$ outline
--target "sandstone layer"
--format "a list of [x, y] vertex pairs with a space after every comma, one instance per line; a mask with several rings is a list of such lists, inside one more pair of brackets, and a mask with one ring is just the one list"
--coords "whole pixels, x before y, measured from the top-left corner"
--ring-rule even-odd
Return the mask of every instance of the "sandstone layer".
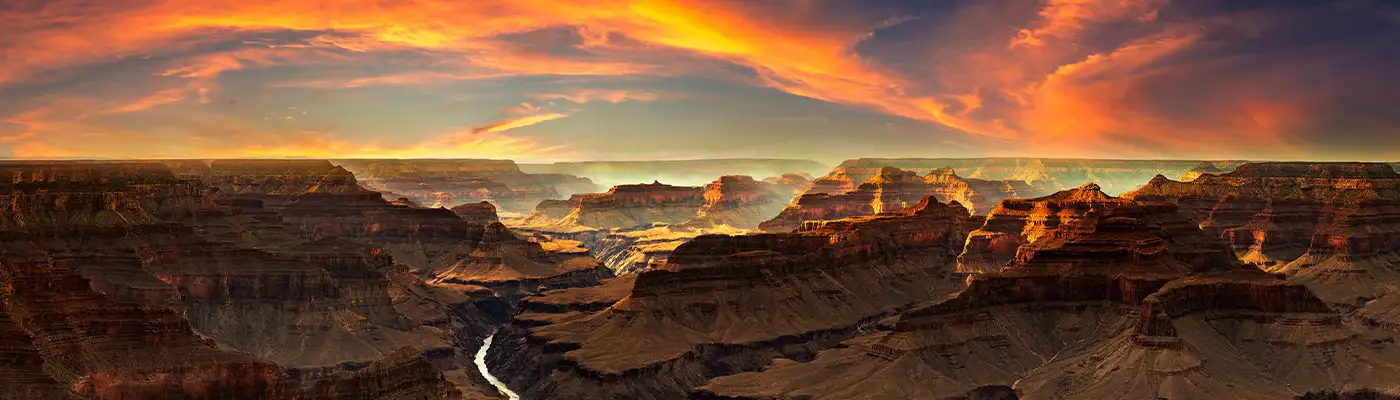
[[[678, 247], [662, 268], [639, 273], [628, 294], [605, 308], [583, 305], [540, 307], [561, 301], [524, 299], [531, 312], [520, 316], [498, 336], [487, 358], [493, 370], [526, 398], [600, 398], [670, 399], [683, 397], [710, 377], [760, 369], [772, 357], [810, 358], [815, 352], [854, 335], [858, 330], [909, 305], [937, 297], [960, 287], [960, 278], [952, 273], [952, 261], [971, 226], [969, 213], [960, 206], [942, 204], [931, 198], [898, 214], [809, 223], [795, 233], [738, 236], [702, 235]], [[564, 301], [568, 304], [606, 304], [612, 292], [574, 295], [599, 301]]]
[[[485, 227], [468, 223], [446, 210], [426, 210], [393, 204], [356, 185], [353, 176], [326, 161], [147, 162], [143, 163], [77, 162], [4, 164], [0, 168], [12, 180], [0, 185], [0, 246], [10, 292], [5, 295], [6, 314], [30, 337], [50, 379], [79, 394], [101, 398], [164, 396], [177, 390], [192, 398], [302, 398], [302, 390], [342, 370], [359, 369], [407, 346], [437, 368], [462, 377], [452, 383], [474, 394], [475, 378], [461, 372], [461, 349], [474, 347], [495, 322], [480, 306], [497, 302], [488, 294], [428, 285], [390, 257], [383, 245], [459, 242], [483, 235]], [[441, 375], [421, 375], [389, 362], [382, 373], [398, 375], [404, 389], [445, 385]], [[46, 384], [31, 372], [14, 374], [26, 385]], [[15, 353], [33, 359], [23, 345]], [[70, 347], [45, 347], [55, 343], [75, 343]]]
[[1307, 287], [1240, 263], [1226, 242], [1199, 229], [1173, 204], [1141, 204], [1101, 197], [1096, 188], [1054, 195], [1065, 214], [1080, 214], [1075, 218], [1064, 218], [1041, 239], [1022, 244], [1008, 265], [995, 271], [970, 275], [965, 289], [955, 295], [908, 310], [869, 333], [817, 354], [811, 361], [774, 359], [763, 370], [714, 378], [691, 397], [737, 399], [810, 399], [959, 398], [984, 387], [1008, 387], [1024, 399], [1092, 398], [1097, 399], [1199, 399], [1218, 398], [1265, 399], [1290, 398], [1300, 393], [1358, 387], [1392, 388], [1400, 384], [1394, 373], [1400, 369], [1400, 349], [1383, 339], [1391, 334], [1347, 324]]
[[809, 189], [772, 219], [758, 225], [761, 230], [773, 232], [792, 231], [804, 221], [874, 215], [885, 212], [896, 212], [918, 203], [925, 195], [933, 195], [942, 202], [957, 202], [975, 213], [985, 213], [995, 207], [1002, 199], [1046, 195], [1049, 191], [1020, 181], [991, 181], [961, 178], [950, 168], [935, 169], [923, 175], [893, 167], [883, 167], [853, 189], [833, 193], [832, 187], [843, 187], [846, 185], [832, 186], [832, 176], [814, 181]]
[[1306, 283], [1327, 301], [1339, 306], [1357, 305], [1400, 288], [1400, 182], [1400, 176], [1389, 165], [1374, 163], [1251, 163], [1238, 166], [1233, 172], [1202, 176], [1191, 182], [1177, 182], [1158, 175], [1145, 187], [1124, 196], [1145, 203], [1176, 203], [1196, 221], [1201, 228], [1232, 243], [1238, 256], [1247, 263], [1272, 271], [1286, 273], [1295, 281]]

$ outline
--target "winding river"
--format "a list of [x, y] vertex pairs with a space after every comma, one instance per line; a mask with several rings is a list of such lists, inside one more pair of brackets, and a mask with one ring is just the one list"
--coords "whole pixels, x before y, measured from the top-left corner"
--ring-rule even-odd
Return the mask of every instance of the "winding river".
[[475, 356], [475, 364], [482, 375], [502, 394], [506, 396], [510, 400], [519, 400], [520, 396], [508, 388], [506, 384], [502, 382], [489, 372], [485, 358], [494, 338], [495, 332], [487, 337]]

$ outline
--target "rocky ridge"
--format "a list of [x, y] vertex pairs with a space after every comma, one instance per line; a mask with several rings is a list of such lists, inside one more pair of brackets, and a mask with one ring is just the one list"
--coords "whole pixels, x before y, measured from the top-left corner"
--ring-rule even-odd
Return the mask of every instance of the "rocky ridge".
[[1124, 195], [1141, 203], [1176, 203], [1204, 229], [1229, 241], [1242, 260], [1270, 271], [1285, 273], [1296, 281], [1306, 283], [1328, 302], [1337, 306], [1358, 305], [1400, 287], [1400, 261], [1396, 222], [1400, 217], [1400, 176], [1388, 165], [1376, 163], [1248, 163], [1229, 173], [1203, 176], [1191, 182], [1179, 182], [1158, 176], [1141, 189]]
[[772, 219], [759, 224], [759, 229], [774, 232], [790, 231], [806, 220], [836, 219], [848, 217], [873, 215], [885, 212], [897, 212], [905, 207], [915, 205], [924, 195], [935, 195], [940, 201], [949, 202], [955, 201], [968, 207], [970, 211], [984, 213], [996, 206], [1002, 199], [1009, 198], [1038, 196], [1049, 192], [1044, 189], [1018, 181], [991, 181], [961, 178], [950, 168], [935, 169], [922, 176], [915, 172], [892, 167], [883, 167], [853, 189], [833, 193], [828, 188], [833, 177], [827, 177], [813, 182], [810, 188]]
[[[951, 274], [951, 263], [971, 225], [967, 211], [957, 204], [945, 205], [930, 198], [902, 213], [806, 224], [798, 232], [740, 236], [702, 235], [677, 248], [662, 268], [640, 273], [626, 295], [605, 308], [583, 305], [541, 307], [536, 304], [560, 303], [554, 300], [522, 299], [532, 312], [520, 316], [500, 334], [488, 357], [489, 364], [527, 397], [552, 398], [679, 398], [708, 377], [759, 368], [772, 356], [805, 358], [854, 334], [858, 329], [909, 305], [956, 289], [961, 279]], [[586, 303], [602, 305], [612, 300], [610, 295], [574, 295], [596, 299]]]
[[1034, 203], [1060, 203], [1060, 224], [1039, 240], [1023, 243], [1008, 265], [995, 271], [971, 274], [962, 292], [903, 312], [898, 318], [880, 324], [875, 332], [850, 339], [804, 363], [775, 358], [764, 370], [714, 378], [691, 397], [737, 399], [812, 398], [816, 399], [957, 398], [981, 387], [1010, 387], [1023, 399], [1078, 398], [1211, 398], [1220, 392], [1251, 399], [1287, 398], [1306, 390], [1332, 390], [1345, 387], [1395, 387], [1396, 362], [1400, 350], [1382, 340], [1387, 334], [1349, 325], [1306, 287], [1242, 264], [1234, 257], [1229, 244], [1198, 229], [1174, 204], [1140, 204], [1105, 197], [1094, 187], [1086, 187]]

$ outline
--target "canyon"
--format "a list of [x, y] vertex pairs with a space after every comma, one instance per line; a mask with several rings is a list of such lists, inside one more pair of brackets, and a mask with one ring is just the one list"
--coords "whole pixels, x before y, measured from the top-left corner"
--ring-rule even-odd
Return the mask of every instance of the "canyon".
[[[288, 399], [765, 399], [1219, 398], [1391, 398], [1400, 393], [1400, 295], [1400, 174], [1388, 163], [1337, 163], [1011, 159], [857, 159], [833, 169], [793, 160], [518, 165], [507, 160], [217, 160], [0, 161], [0, 329], [0, 399], [209, 398]], [[657, 177], [600, 190], [597, 171], [643, 175], [651, 167]]]
[[776, 232], [791, 231], [807, 220], [836, 219], [896, 212], [918, 203], [925, 195], [933, 195], [942, 202], [957, 202], [973, 213], [985, 213], [999, 204], [1003, 199], [1041, 196], [1054, 191], [1041, 186], [1017, 180], [993, 181], [961, 178], [952, 168], [936, 168], [921, 176], [915, 172], [887, 166], [878, 169], [863, 182], [855, 183], [856, 175], [851, 175], [845, 170], [814, 180], [809, 186], [808, 190], [779, 212], [777, 216], [758, 225], [759, 230]]
[[[169, 394], [194, 398], [487, 398], [495, 393], [469, 363], [476, 346], [509, 314], [506, 293], [590, 284], [611, 274], [595, 260], [518, 249], [522, 243], [497, 222], [469, 222], [446, 208], [422, 208], [383, 200], [382, 194], [359, 187], [352, 173], [323, 160], [181, 160], [165, 162], [10, 162], [0, 166], [7, 181], [0, 185], [0, 247], [5, 315], [0, 331], [18, 344], [5, 350], [23, 363], [4, 365], [0, 378], [44, 392], [91, 398], [150, 398]], [[448, 275], [492, 276], [490, 282], [428, 283]], [[495, 269], [503, 264], [531, 272], [504, 277]], [[531, 264], [516, 266], [515, 254], [523, 254]]]

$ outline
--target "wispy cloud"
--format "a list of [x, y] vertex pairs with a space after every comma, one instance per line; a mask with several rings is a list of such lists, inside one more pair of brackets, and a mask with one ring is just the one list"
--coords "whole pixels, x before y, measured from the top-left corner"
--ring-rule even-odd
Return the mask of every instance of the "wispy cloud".
[[500, 121], [481, 127], [473, 129], [472, 133], [476, 134], [493, 133], [529, 126], [548, 121], [567, 117], [569, 114], [555, 113], [534, 115]]
[[537, 100], [547, 101], [554, 100], [564, 100], [579, 104], [600, 101], [616, 104], [624, 102], [635, 101], [641, 102], [665, 99], [678, 99], [688, 97], [680, 93], [622, 90], [618, 89], [612, 90], [603, 90], [589, 89], [587, 90], [575, 90], [563, 93], [551, 93], [537, 94], [530, 96]]

